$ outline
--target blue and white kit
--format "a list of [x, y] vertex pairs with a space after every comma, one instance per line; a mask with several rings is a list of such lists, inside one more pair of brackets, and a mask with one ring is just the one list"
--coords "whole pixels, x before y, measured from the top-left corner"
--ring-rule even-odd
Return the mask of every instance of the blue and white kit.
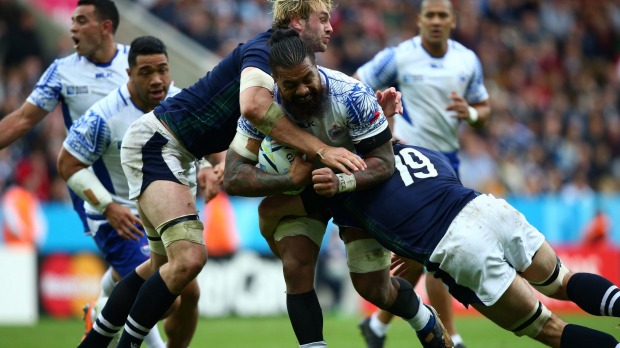
[[[124, 84], [128, 81], [128, 54], [131, 46], [117, 44], [117, 53], [110, 62], [102, 64], [94, 63], [86, 58], [75, 53], [63, 58], [55, 60], [42, 75], [26, 101], [51, 113], [60, 103], [65, 127], [68, 132], [74, 122], [84, 114], [88, 108], [106, 96], [113, 90]], [[69, 189], [74, 209], [78, 214], [84, 226], [84, 232], [89, 231], [83, 206], [85, 202]]]
[[485, 87], [482, 67], [475, 53], [454, 40], [448, 40], [448, 51], [441, 57], [432, 57], [423, 46], [419, 35], [394, 47], [385, 48], [371, 60], [358, 69], [356, 73], [361, 80], [375, 89], [394, 86], [402, 93], [404, 111], [403, 116], [394, 116], [394, 135], [408, 144], [420, 146], [446, 153], [454, 152], [459, 149], [457, 134], [460, 122], [445, 107], [453, 103], [449, 98], [452, 91], [463, 97], [469, 104], [485, 101], [489, 96]]
[[[88, 164], [107, 191], [111, 193], [114, 202], [128, 207], [137, 217], [138, 213], [135, 201], [129, 199], [129, 189], [126, 177], [121, 166], [120, 154], [121, 142], [129, 126], [137, 119], [143, 116], [145, 111], [140, 109], [131, 99], [127, 84], [123, 85], [95, 104], [80, 118], [72, 126], [63, 144], [64, 148], [82, 163]], [[149, 257], [148, 241], [146, 235], [138, 241], [123, 240], [102, 215], [87, 202], [84, 202], [85, 209], [90, 230], [106, 261], [123, 276]], [[180, 91], [178, 87], [170, 86], [167, 97], [171, 97]]]

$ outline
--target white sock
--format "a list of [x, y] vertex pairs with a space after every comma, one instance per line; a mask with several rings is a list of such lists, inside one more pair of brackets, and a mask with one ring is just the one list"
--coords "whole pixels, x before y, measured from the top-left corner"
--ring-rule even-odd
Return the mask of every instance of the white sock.
[[325, 341], [321, 341], [317, 342], [314, 342], [302, 345], [300, 345], [300, 348], [310, 348], [323, 347], [327, 347], [327, 345]]
[[148, 348], [166, 348], [166, 345], [163, 340], [159, 332], [158, 327], [156, 324], [149, 332], [145, 337], [144, 342]]
[[459, 334], [454, 334], [456, 335], [452, 335], [451, 338], [454, 344], [455, 345], [464, 343], [462, 338]]
[[419, 331], [423, 329], [427, 325], [429, 321], [432, 316], [432, 312], [425, 306], [423, 304], [420, 296], [416, 294], [419, 302], [419, 306], [418, 310], [416, 314], [412, 319], [406, 320], [409, 324], [415, 331]]
[[112, 291], [116, 284], [116, 283], [113, 278], [112, 273], [112, 269], [113, 268], [109, 267], [102, 277], [101, 282], [101, 292], [99, 296], [100, 298], [103, 297], [109, 297]]
[[387, 333], [388, 330], [390, 326], [390, 323], [386, 324], [380, 321], [378, 317], [378, 312], [374, 312], [371, 316], [370, 318], [369, 325], [370, 329], [378, 336], [380, 337], [384, 337]]

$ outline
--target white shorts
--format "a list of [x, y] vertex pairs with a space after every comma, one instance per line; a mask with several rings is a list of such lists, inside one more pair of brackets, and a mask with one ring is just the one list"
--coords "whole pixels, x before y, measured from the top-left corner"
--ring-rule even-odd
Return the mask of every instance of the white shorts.
[[149, 112], [138, 119], [129, 127], [123, 139], [121, 147], [121, 163], [129, 184], [129, 199], [136, 199], [148, 185], [157, 180], [164, 180], [176, 182], [189, 187], [192, 193], [196, 196], [196, 169], [197, 163], [196, 159], [167, 129], [156, 117], [153, 112]]
[[472, 303], [481, 303], [487, 306], [493, 305], [504, 293], [515, 277], [517, 272], [523, 272], [531, 263], [534, 255], [544, 242], [544, 236], [526, 220], [524, 216], [502, 199], [498, 199], [490, 195], [480, 195], [465, 206], [449, 226], [448, 230], [430, 256], [427, 268], [448, 285], [453, 296], [465, 305]]

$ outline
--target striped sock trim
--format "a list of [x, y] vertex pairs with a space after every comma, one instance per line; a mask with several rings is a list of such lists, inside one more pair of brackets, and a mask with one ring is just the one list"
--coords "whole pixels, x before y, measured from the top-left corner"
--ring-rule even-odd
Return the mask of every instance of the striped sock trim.
[[96, 319], [94, 323], [93, 324], [93, 330], [102, 335], [108, 337], [112, 337], [124, 326], [115, 326], [113, 325], [108, 321], [100, 314]]
[[602, 316], [613, 316], [613, 309], [616, 302], [620, 296], [620, 289], [615, 285], [608, 288], [604, 295], [601, 303], [600, 312]]
[[130, 317], [129, 316], [125, 325], [125, 331], [126, 331], [131, 335], [141, 340], [144, 340], [145, 336], [150, 332], [150, 329], [143, 326], [138, 323]]

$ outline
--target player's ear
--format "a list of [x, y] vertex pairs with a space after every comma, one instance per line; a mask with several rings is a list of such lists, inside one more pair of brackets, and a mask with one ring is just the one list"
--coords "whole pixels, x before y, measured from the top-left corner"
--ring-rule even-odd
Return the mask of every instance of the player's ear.
[[290, 23], [290, 27], [298, 31], [298, 32], [302, 30], [303, 26], [302, 22], [300, 21], [304, 20], [300, 16], [296, 14], [297, 15], [293, 15], [293, 16]]
[[102, 29], [104, 32], [105, 33], [109, 33], [113, 35], [114, 35], [114, 33], [113, 24], [111, 20], [105, 19], [101, 24]]

